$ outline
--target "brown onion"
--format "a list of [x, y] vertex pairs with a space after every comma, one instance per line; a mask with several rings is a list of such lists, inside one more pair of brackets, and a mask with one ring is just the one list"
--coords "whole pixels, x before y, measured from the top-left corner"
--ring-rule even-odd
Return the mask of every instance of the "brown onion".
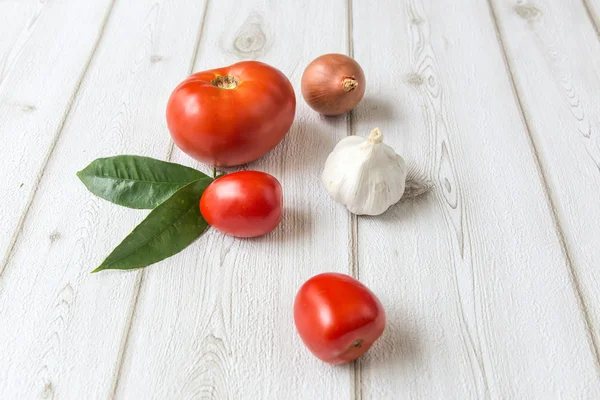
[[304, 71], [301, 82], [301, 89], [304, 99], [312, 109], [325, 115], [340, 115], [354, 108], [360, 101], [364, 95], [366, 84], [364, 73], [359, 64], [351, 58], [341, 54], [325, 54], [312, 61]]

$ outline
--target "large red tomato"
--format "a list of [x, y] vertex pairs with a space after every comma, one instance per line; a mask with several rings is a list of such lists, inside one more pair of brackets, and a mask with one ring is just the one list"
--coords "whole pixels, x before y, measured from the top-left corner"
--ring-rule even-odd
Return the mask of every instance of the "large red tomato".
[[173, 139], [179, 148], [197, 160], [214, 166], [232, 166], [248, 163], [264, 155], [279, 143], [291, 127], [295, 113], [296, 100], [293, 88], [286, 76], [278, 70], [266, 64], [254, 61], [244, 61], [227, 67], [195, 73], [182, 82], [172, 93], [167, 104], [167, 123]]
[[256, 171], [241, 171], [226, 175], [217, 179], [206, 188], [200, 200], [200, 210], [202, 215], [211, 226], [229, 235], [240, 237], [255, 237], [269, 233], [277, 227], [282, 219], [283, 209], [283, 198], [281, 185], [277, 179], [267, 173]]
[[315, 276], [305, 282], [296, 295], [294, 306], [294, 316], [295, 324], [301, 338], [310, 351], [318, 358], [328, 363], [339, 364], [351, 361], [363, 355], [382, 334], [385, 327], [386, 319], [384, 310], [379, 300], [368, 288], [352, 277], [337, 273], [324, 273]]

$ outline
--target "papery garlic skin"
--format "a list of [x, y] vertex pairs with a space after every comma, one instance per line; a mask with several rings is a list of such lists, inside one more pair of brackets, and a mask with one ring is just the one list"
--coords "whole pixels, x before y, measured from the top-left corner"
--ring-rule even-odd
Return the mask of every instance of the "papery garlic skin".
[[383, 213], [392, 205], [399, 201], [404, 193], [407, 173], [407, 169], [404, 159], [389, 146], [383, 143], [383, 136], [379, 128], [374, 128], [368, 138], [350, 136], [340, 140], [328, 157], [322, 175], [322, 180], [328, 192], [335, 201], [345, 205], [351, 213], [359, 215], [378, 215]]

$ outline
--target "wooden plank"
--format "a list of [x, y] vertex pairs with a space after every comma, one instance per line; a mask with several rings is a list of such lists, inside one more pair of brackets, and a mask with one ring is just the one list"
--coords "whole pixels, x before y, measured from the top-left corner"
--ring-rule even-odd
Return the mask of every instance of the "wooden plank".
[[0, 202], [4, 207], [0, 218], [0, 230], [4, 233], [0, 238], [0, 276], [5, 267], [11, 250], [36, 190], [37, 184], [62, 128], [66, 114], [70, 108], [77, 88], [93, 54], [113, 0], [101, 0], [88, 4], [76, 1], [48, 2], [38, 2], [16, 36], [12, 35], [14, 40], [0, 65], [0, 134], [3, 141], [0, 151], [0, 156], [4, 188], [0, 193]]
[[[579, 305], [586, 318], [590, 349], [600, 367], [600, 237], [600, 117], [598, 111], [600, 88], [600, 37], [582, 2], [532, 2], [526, 3], [493, 1], [493, 7], [518, 98], [528, 123], [529, 132], [552, 203], [553, 211], [567, 258], [573, 286], [579, 297]], [[600, 2], [592, 1], [594, 19]]]
[[[0, 399], [44, 397], [71, 398], [110, 398], [113, 392], [139, 283], [140, 272], [110, 271], [90, 276], [91, 271], [146, 213], [118, 207], [92, 196], [78, 180], [74, 173], [98, 157], [126, 153], [141, 154], [160, 158], [166, 156], [170, 148], [163, 109], [171, 89], [190, 68], [205, 3], [191, 0], [174, 2], [141, 2], [133, 0], [118, 0], [112, 11], [103, 37], [66, 121], [62, 134], [43, 176], [11, 258], [5, 270], [0, 298], [0, 355]], [[86, 24], [98, 6], [73, 2], [68, 9], [51, 16], [60, 27], [74, 14]], [[66, 80], [69, 70], [56, 66], [44, 76], [51, 82], [39, 87], [43, 99], [56, 95], [57, 84]], [[4, 92], [22, 94], [24, 102], [39, 98], [26, 96], [32, 89], [28, 85], [22, 90]], [[42, 38], [35, 39], [40, 48], [60, 39], [54, 37], [47, 42]], [[39, 63], [62, 62], [41, 57]], [[74, 37], [81, 41], [87, 33], [83, 30]], [[8, 123], [24, 123], [14, 115]], [[53, 109], [52, 116], [63, 111]], [[78, 54], [71, 48], [73, 59]]]
[[[303, 346], [293, 327], [292, 306], [296, 291], [305, 280], [315, 274], [326, 271], [349, 272], [347, 212], [330, 201], [320, 182], [320, 173], [326, 157], [335, 143], [347, 134], [345, 118], [324, 119], [309, 109], [302, 99], [299, 87], [301, 73], [310, 60], [325, 52], [347, 52], [346, 10], [344, 1], [314, 3], [246, 1], [210, 2], [205, 30], [200, 45], [195, 71], [231, 64], [244, 59], [257, 59], [275, 66], [289, 76], [296, 90], [298, 100], [296, 120], [286, 139], [273, 152], [246, 167], [269, 172], [280, 180], [284, 188], [285, 216], [281, 226], [269, 236], [250, 240], [241, 240], [225, 236], [213, 230], [168, 262], [145, 270], [117, 393], [117, 398], [267, 398], [282, 399], [298, 396], [309, 399], [325, 398], [348, 399], [352, 391], [352, 366], [331, 367], [314, 358]], [[208, 170], [175, 149], [174, 161]]]
[[487, 4], [479, 1], [387, 1], [354, 3], [355, 58], [365, 67], [368, 83], [367, 99], [359, 106], [354, 119], [355, 133], [363, 135], [378, 124], [387, 142], [405, 156], [413, 174], [433, 180], [435, 190], [423, 197], [397, 205], [380, 217], [358, 219], [358, 254], [360, 279], [379, 295], [388, 313], [388, 327], [383, 337], [360, 364], [361, 396], [368, 398], [555, 398], [560, 395], [575, 398], [599, 398], [600, 390], [596, 361], [588, 343], [585, 319], [578, 307], [578, 301], [536, 161], [511, 85]]
[[23, 47], [21, 43], [29, 37], [27, 28], [31, 25], [32, 15], [35, 3], [28, 1], [0, 1], [0, 26], [2, 30], [2, 34], [0, 37], [0, 85], [4, 78], [12, 68], [12, 66], [20, 51]]

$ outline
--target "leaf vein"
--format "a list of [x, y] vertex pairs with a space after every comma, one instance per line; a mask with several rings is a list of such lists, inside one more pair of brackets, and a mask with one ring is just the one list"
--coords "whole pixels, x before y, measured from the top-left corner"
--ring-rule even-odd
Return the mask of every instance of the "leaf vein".
[[[140, 179], [115, 177], [107, 175], [91, 175], [83, 174], [83, 176], [86, 176], [96, 178], [106, 178], [114, 180], [126, 181], [141, 182], [148, 183], [171, 184], [188, 184], [193, 182], [195, 181], [187, 181], [183, 182], [177, 181], [153, 181]], [[206, 177], [200, 177], [195, 180], [198, 180], [203, 179], [209, 176], [204, 176]]]

